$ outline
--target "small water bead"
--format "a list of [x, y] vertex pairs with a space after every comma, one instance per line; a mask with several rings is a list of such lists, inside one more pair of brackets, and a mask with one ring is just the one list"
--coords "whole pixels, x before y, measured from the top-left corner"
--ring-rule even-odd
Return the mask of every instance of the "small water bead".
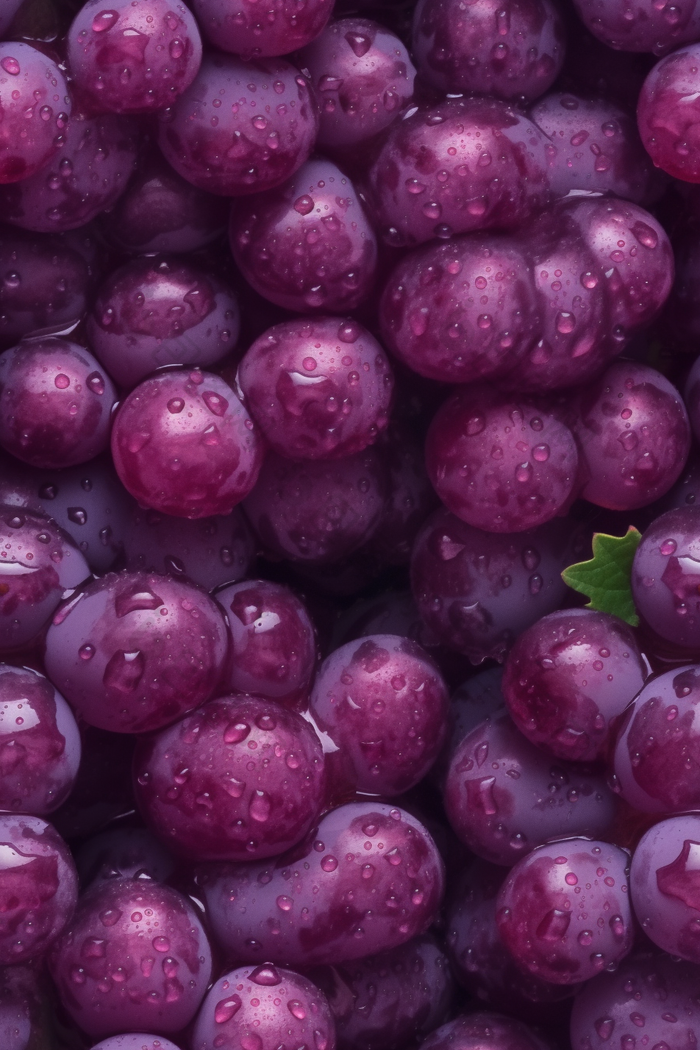
[[338, 866], [338, 862], [336, 858], [330, 855], [328, 855], [322, 859], [321, 864], [321, 868], [326, 872], [332, 872], [336, 870]]
[[0, 65], [4, 71], [11, 75], [16, 76], [20, 74], [20, 65], [16, 58], [11, 56], [7, 56], [0, 60]]
[[91, 27], [94, 33], [99, 33], [106, 32], [115, 25], [119, 18], [119, 13], [114, 10], [104, 10], [96, 15], [93, 20]]

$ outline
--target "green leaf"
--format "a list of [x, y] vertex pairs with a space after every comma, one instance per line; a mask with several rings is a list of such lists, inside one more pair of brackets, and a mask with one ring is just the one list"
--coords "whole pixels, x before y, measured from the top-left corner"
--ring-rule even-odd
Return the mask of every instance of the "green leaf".
[[594, 534], [592, 544], [593, 558], [570, 566], [561, 573], [564, 583], [590, 598], [587, 607], [617, 616], [633, 626], [638, 626], [639, 618], [636, 612], [631, 591], [631, 572], [634, 555], [641, 540], [641, 533], [631, 525], [624, 537], [617, 537], [599, 533]]

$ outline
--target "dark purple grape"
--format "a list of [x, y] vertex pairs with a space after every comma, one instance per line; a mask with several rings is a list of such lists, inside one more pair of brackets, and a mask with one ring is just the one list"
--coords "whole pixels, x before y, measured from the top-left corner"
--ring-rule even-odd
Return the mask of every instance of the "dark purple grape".
[[326, 995], [335, 1024], [338, 1050], [403, 1050], [414, 1045], [444, 1020], [451, 1002], [453, 987], [448, 961], [432, 936], [421, 936], [388, 951], [339, 966], [315, 967], [307, 973]]
[[90, 576], [90, 571], [83, 555], [60, 528], [44, 516], [14, 507], [0, 506], [0, 651], [10, 651], [31, 642], [47, 623], [55, 611], [66, 591], [76, 587]]
[[230, 659], [224, 682], [229, 691], [257, 695], [290, 706], [305, 706], [317, 663], [317, 647], [314, 627], [305, 605], [288, 587], [265, 580], [244, 580], [217, 592], [216, 599], [225, 611], [229, 623], [232, 642]]
[[78, 889], [76, 870], [68, 847], [51, 825], [34, 816], [2, 814], [0, 818], [0, 895], [3, 905], [0, 921], [0, 965], [5, 966], [38, 959], [58, 936], [70, 920], [76, 904]]
[[81, 756], [80, 734], [72, 713], [66, 702], [47, 679], [31, 669], [0, 665], [0, 810], [43, 816], [53, 811], [66, 800], [76, 779]]
[[67, 34], [67, 52], [69, 65], [76, 87], [98, 111], [125, 113], [154, 112], [172, 104], [193, 81], [201, 64], [202, 44], [196, 22], [188, 7], [177, 0], [119, 0], [114, 7], [106, 8], [103, 0], [87, 0], [76, 16]]
[[53, 336], [22, 343], [0, 356], [0, 445], [19, 459], [33, 466], [48, 469], [68, 467], [88, 461], [104, 450], [109, 444], [112, 411], [116, 402], [116, 392], [112, 383], [93, 356], [80, 345]]
[[336, 165], [325, 159], [308, 160], [285, 184], [265, 193], [238, 201], [231, 214], [229, 236], [233, 256], [242, 274], [257, 292], [277, 305], [303, 313], [312, 310], [342, 312], [356, 308], [373, 291], [377, 261], [376, 237], [352, 182]]
[[240, 1049], [271, 1050], [284, 1046], [312, 1046], [319, 1050], [335, 1050], [335, 1024], [324, 993], [305, 976], [268, 964], [254, 967], [246, 966], [227, 973], [216, 982], [207, 994], [193, 1028], [190, 1045], [193, 1050], [236, 1050]]
[[76, 863], [81, 882], [84, 888], [96, 881], [109, 881], [117, 878], [146, 879], [163, 882], [173, 875], [176, 866], [173, 858], [158, 840], [145, 828], [117, 827], [90, 838], [81, 846], [76, 855]]
[[483, 1011], [459, 1016], [435, 1031], [420, 1045], [420, 1050], [546, 1050], [548, 1045], [536, 1032], [520, 1021], [495, 1013]]
[[599, 771], [555, 760], [531, 744], [516, 728], [507, 712], [492, 716], [465, 735], [452, 754], [445, 780], [444, 799], [447, 816], [454, 831], [477, 855], [496, 864], [510, 866], [534, 848], [551, 839], [570, 835], [599, 837], [609, 830], [614, 814], [614, 797], [605, 784], [604, 775]]
[[108, 732], [80, 723], [82, 746], [82, 758], [75, 785], [67, 801], [52, 814], [52, 823], [67, 840], [84, 839], [105, 829], [114, 821], [127, 820], [136, 811], [131, 772], [135, 740], [133, 736]]
[[697, 650], [700, 646], [700, 604], [698, 587], [700, 583], [700, 509], [692, 505], [665, 513], [655, 520], [645, 532], [635, 555], [631, 578], [631, 584], [635, 605], [641, 617], [655, 633], [675, 648]]
[[397, 265], [386, 284], [380, 304], [380, 324], [387, 346], [404, 364], [421, 375], [444, 382], [459, 383], [504, 375], [524, 357], [539, 337], [540, 318], [532, 268], [521, 246], [512, 239], [496, 234], [480, 234], [455, 238], [443, 244], [434, 243], [405, 256]]
[[589, 979], [623, 958], [632, 948], [633, 930], [627, 883], [629, 856], [626, 851], [608, 843], [585, 838], [571, 838], [541, 846], [519, 861], [511, 871], [499, 893], [497, 901], [497, 920], [501, 937], [519, 966], [539, 977], [556, 984], [570, 984]]
[[301, 3], [295, 0], [270, 0], [262, 6], [241, 0], [226, 3], [221, 0], [194, 0], [193, 7], [204, 36], [216, 48], [239, 55], [245, 60], [287, 55], [309, 43], [323, 30], [333, 8], [332, 0], [305, 0]]
[[584, 533], [565, 518], [554, 520], [534, 530], [514, 535], [483, 532], [461, 521], [446, 510], [439, 510], [428, 519], [415, 542], [411, 565], [412, 590], [421, 614], [429, 629], [440, 643], [467, 655], [475, 665], [487, 658], [502, 660], [519, 633], [561, 604], [567, 591], [560, 574], [567, 565], [583, 559], [587, 545]]
[[206, 57], [194, 82], [179, 100], [161, 115], [159, 142], [165, 156], [177, 172], [200, 189], [224, 196], [240, 196], [267, 190], [284, 182], [304, 163], [313, 148], [317, 127], [316, 107], [306, 80], [292, 64], [281, 59], [269, 59], [246, 63], [236, 58], [214, 52]]
[[325, 798], [325, 766], [322, 746], [312, 726], [300, 715], [270, 700], [240, 694], [214, 700], [156, 736], [142, 739], [137, 748], [134, 765], [136, 792], [140, 808], [151, 827], [175, 854], [194, 860], [260, 861], [283, 852], [302, 840], [320, 813]]
[[452, 98], [429, 108], [416, 108], [390, 129], [368, 175], [378, 222], [387, 242], [400, 247], [480, 229], [509, 229], [521, 225], [547, 202], [549, 191], [548, 176], [549, 152], [555, 151], [548, 138], [525, 117], [498, 100], [485, 98]]
[[659, 510], [666, 509], [670, 510], [700, 507], [700, 460], [691, 448], [691, 453], [684, 470], [676, 483], [659, 504]]
[[695, 355], [700, 336], [700, 239], [697, 219], [692, 218], [683, 223], [682, 227], [674, 232], [673, 247], [675, 266], [675, 280], [662, 317], [662, 323], [670, 334], [674, 344], [684, 352]]
[[355, 802], [327, 813], [306, 843], [269, 864], [212, 865], [201, 869], [198, 878], [214, 933], [229, 958], [250, 963], [287, 960], [287, 965], [339, 964], [393, 948], [424, 932], [437, 915], [443, 891], [443, 864], [434, 841], [422, 824], [407, 812], [381, 803]]
[[87, 723], [113, 732], [142, 733], [167, 725], [207, 700], [218, 686], [228, 654], [229, 640], [226, 625], [219, 606], [199, 588], [168, 576], [124, 572], [108, 574], [91, 582], [57, 611], [46, 635], [44, 659], [48, 675]]
[[92, 1050], [180, 1050], [173, 1042], [163, 1037], [140, 1033], [127, 1033], [113, 1036], [101, 1041], [93, 1046]]
[[521, 732], [537, 747], [558, 757], [579, 761], [593, 761], [605, 758], [615, 721], [643, 686], [648, 670], [633, 632], [624, 621], [605, 613], [586, 608], [562, 610], [545, 616], [519, 636], [507, 659], [502, 688], [510, 713]]
[[24, 42], [6, 41], [0, 44], [0, 105], [2, 113], [0, 132], [0, 184], [13, 183], [31, 176], [45, 166], [65, 141], [65, 133], [72, 107], [65, 77], [58, 65], [40, 51]]
[[320, 104], [319, 146], [345, 149], [371, 138], [387, 127], [397, 119], [406, 103], [412, 98], [415, 70], [408, 51], [403, 42], [383, 25], [367, 18], [349, 17], [332, 21], [314, 41], [303, 49], [297, 57], [300, 66], [308, 72]]
[[240, 325], [238, 303], [231, 287], [207, 271], [176, 256], [149, 256], [131, 261], [116, 270], [102, 283], [87, 322], [86, 332], [91, 349], [116, 382], [130, 389], [159, 367], [173, 364], [209, 367], [233, 351], [238, 338]]
[[[4, 0], [0, 9], [0, 36], [5, 37], [17, 12], [22, 3], [22, 0]], [[12, 1050], [16, 1050], [13, 1045]]]
[[610, 47], [624, 51], [631, 51], [663, 53], [692, 37], [696, 7], [696, 0], [674, 0], [673, 6], [668, 4], [659, 5], [658, 0], [574, 0], [577, 12], [588, 29], [599, 39]]
[[196, 370], [167, 371], [147, 379], [137, 386], [120, 406], [112, 432], [112, 452], [116, 469], [124, 486], [141, 505], [176, 517], [199, 518], [228, 514], [251, 490], [256, 482], [263, 458], [262, 440], [237, 393], [216, 374]]
[[564, 28], [557, 5], [551, 0], [493, 0], [464, 7], [459, 0], [419, 0], [413, 19], [413, 52], [419, 72], [430, 85], [449, 94], [476, 93], [516, 100], [539, 98], [552, 84], [563, 67], [565, 51]]
[[208, 940], [192, 902], [173, 889], [146, 879], [116, 879], [94, 883], [81, 897], [75, 914], [49, 955], [50, 970], [65, 1009], [81, 1030], [94, 1037], [143, 1029], [169, 1034], [179, 1032], [194, 1016], [204, 996], [212, 973], [212, 958]]

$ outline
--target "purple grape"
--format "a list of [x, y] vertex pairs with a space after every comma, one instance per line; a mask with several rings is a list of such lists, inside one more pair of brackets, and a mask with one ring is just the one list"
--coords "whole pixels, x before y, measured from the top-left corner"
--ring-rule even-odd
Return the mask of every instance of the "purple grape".
[[686, 1050], [695, 1045], [700, 1017], [697, 995], [697, 967], [677, 961], [662, 953], [643, 951], [624, 959], [617, 969], [600, 975], [585, 985], [575, 1000], [571, 1018], [571, 1045], [574, 1050], [626, 1050], [633, 1040], [645, 1046], [662, 1046], [672, 1050]]
[[338, 1050], [403, 1050], [414, 1045], [438, 1026], [445, 1018], [452, 998], [453, 984], [447, 959], [431, 936], [419, 936], [404, 944], [385, 952], [339, 966], [314, 967], [308, 975], [325, 993], [335, 1022]]
[[214, 700], [156, 736], [141, 739], [133, 762], [136, 792], [141, 811], [157, 835], [178, 855], [197, 860], [258, 861], [278, 855], [302, 840], [320, 813], [325, 797], [325, 766], [322, 746], [312, 726], [300, 715], [270, 700], [240, 694]]
[[135, 167], [139, 142], [138, 127], [129, 119], [112, 114], [92, 116], [74, 112], [68, 124], [64, 144], [49, 164], [32, 176], [5, 188], [0, 193], [0, 202], [5, 220], [25, 229], [48, 233], [71, 230], [82, 226], [113, 205], [124, 190]]
[[94, 1037], [146, 1028], [169, 1034], [178, 1032], [193, 1018], [205, 994], [212, 971], [212, 957], [208, 941], [197, 912], [189, 900], [175, 890], [149, 880], [119, 879], [96, 882], [81, 896], [75, 915], [50, 953], [50, 970], [65, 1009], [81, 1030]]
[[594, 761], [605, 758], [616, 720], [644, 685], [648, 670], [633, 632], [624, 621], [605, 613], [586, 608], [560, 610], [542, 618], [519, 636], [507, 659], [502, 689], [511, 716], [522, 733], [537, 747], [558, 757], [578, 761]]
[[310, 566], [327, 565], [347, 555], [371, 538], [380, 521], [385, 499], [385, 478], [380, 457], [372, 448], [340, 460], [291, 462], [272, 452], [267, 454], [258, 482], [244, 503], [245, 512], [262, 543], [273, 555]]
[[328, 758], [330, 774], [336, 787], [346, 781], [349, 791], [392, 797], [407, 791], [421, 780], [433, 764], [444, 742], [447, 730], [448, 694], [444, 681], [433, 663], [419, 645], [407, 638], [385, 634], [352, 641], [336, 650], [324, 661], [316, 677], [309, 705], [314, 721], [335, 746]]
[[0, 665], [0, 810], [44, 816], [59, 807], [69, 795], [76, 778], [81, 758], [81, 742], [78, 728], [71, 711], [63, 698], [46, 678], [31, 669]]
[[540, 319], [532, 268], [525, 254], [514, 240], [497, 234], [481, 234], [455, 238], [443, 244], [433, 243], [405, 256], [394, 269], [384, 290], [380, 306], [380, 323], [386, 344], [399, 360], [421, 375], [444, 382], [459, 383], [505, 375], [531, 349], [539, 335]]
[[275, 325], [254, 342], [240, 363], [237, 381], [268, 445], [279, 455], [300, 460], [337, 459], [358, 453], [374, 442], [387, 425], [393, 389], [393, 377], [387, 357], [375, 338], [356, 321], [334, 317], [304, 318]]
[[562, 603], [567, 590], [560, 574], [565, 567], [584, 558], [587, 544], [583, 532], [565, 518], [554, 520], [534, 530], [514, 535], [483, 532], [461, 521], [445, 509], [438, 511], [428, 519], [418, 536], [412, 553], [411, 576], [413, 593], [426, 625], [440, 643], [467, 655], [475, 665], [489, 657], [502, 661], [518, 634]]
[[208, 992], [194, 1025], [190, 1045], [193, 1050], [236, 1050], [248, 1047], [258, 1050], [272, 1050], [284, 1046], [313, 1046], [318, 1050], [335, 1050], [335, 1028], [329, 1005], [323, 992], [304, 976], [269, 964], [254, 967], [248, 966], [233, 970], [219, 979]]
[[71, 102], [65, 77], [58, 65], [28, 43], [4, 41], [0, 45], [0, 106], [2, 110], [2, 122], [0, 134], [0, 184], [13, 183], [31, 176], [45, 166], [65, 141], [65, 133], [71, 111]]
[[0, 837], [2, 844], [0, 863], [0, 894], [4, 905], [0, 919], [0, 965], [6, 966], [36, 959], [42, 955], [69, 922], [76, 904], [78, 890], [76, 870], [68, 847], [51, 825], [35, 816], [1, 814], [0, 819]]
[[114, 271], [100, 287], [87, 323], [86, 331], [90, 347], [116, 382], [130, 389], [159, 367], [174, 364], [209, 367], [233, 351], [238, 338], [240, 325], [238, 303], [232, 289], [212, 274], [175, 256], [149, 256], [131, 261]]
[[690, 447], [690, 426], [682, 399], [675, 387], [658, 371], [638, 362], [623, 360], [611, 363], [597, 382], [584, 389], [577, 398], [572, 426], [579, 448], [582, 478], [581, 496], [597, 505], [614, 510], [627, 511], [648, 505], [668, 491], [682, 473]]
[[244, 580], [217, 592], [216, 599], [223, 608], [229, 623], [232, 641], [231, 657], [225, 678], [225, 686], [232, 691], [257, 695], [290, 706], [305, 706], [317, 663], [317, 647], [314, 627], [305, 605], [288, 587], [265, 580]]
[[444, 800], [448, 819], [457, 836], [477, 855], [496, 864], [511, 866], [534, 848], [553, 838], [588, 835], [595, 837], [606, 834], [614, 816], [614, 795], [606, 788], [603, 774], [589, 768], [553, 760], [523, 737], [506, 712], [489, 717], [463, 737], [452, 755], [445, 779]]
[[240, 56], [244, 59], [256, 59], [290, 54], [313, 40], [323, 29], [333, 9], [332, 0], [307, 0], [301, 3], [290, 0], [269, 2], [261, 8], [241, 0], [226, 4], [219, 0], [195, 0], [193, 7], [204, 35], [214, 47]]
[[61, 529], [47, 518], [20, 508], [0, 506], [0, 651], [10, 651], [31, 642], [47, 623], [55, 611], [66, 591], [77, 586], [90, 576], [90, 571], [84, 557]]
[[201, 38], [193, 15], [184, 3], [168, 0], [119, 0], [115, 7], [106, 9], [102, 0], [88, 0], [78, 12], [67, 34], [67, 52], [69, 65], [77, 88], [97, 111], [123, 113], [153, 112], [172, 104], [194, 80], [202, 59]]
[[539, 98], [552, 84], [562, 69], [565, 52], [564, 28], [557, 5], [550, 0], [493, 0], [465, 7], [457, 0], [419, 0], [413, 18], [413, 52], [419, 72], [430, 85], [449, 94], [476, 93], [516, 100]]
[[44, 659], [48, 675], [88, 724], [114, 732], [143, 733], [165, 726], [206, 701], [217, 688], [227, 659], [229, 643], [227, 628], [219, 606], [199, 588], [168, 576], [123, 572], [110, 574], [92, 581], [58, 610], [47, 632]]
[[652, 631], [675, 649], [697, 650], [700, 645], [700, 603], [698, 599], [698, 585], [700, 581], [700, 514], [697, 507], [691, 505], [663, 514], [653, 522], [645, 532], [635, 555], [631, 578], [633, 598], [639, 614]]
[[281, 59], [268, 59], [248, 63], [227, 55], [213, 53], [205, 57], [195, 81], [179, 100], [161, 115], [159, 142], [165, 156], [177, 172], [200, 189], [224, 196], [240, 196], [267, 190], [284, 182], [304, 163], [313, 148], [317, 127], [316, 109], [306, 80], [293, 65]]
[[82, 885], [86, 887], [95, 881], [119, 879], [151, 879], [157, 882], [166, 881], [175, 871], [175, 861], [159, 841], [146, 828], [118, 827], [94, 836], [81, 846], [76, 855], [76, 863]]
[[539, 977], [556, 984], [571, 984], [591, 978], [607, 967], [620, 961], [631, 950], [633, 938], [632, 918], [627, 890], [628, 852], [608, 843], [585, 838], [570, 838], [541, 846], [520, 860], [511, 871], [499, 893], [497, 901], [497, 922], [502, 939], [519, 966]]
[[328, 812], [305, 844], [267, 864], [218, 865], [200, 869], [198, 878], [213, 931], [228, 957], [240, 962], [283, 961], [292, 966], [322, 964], [336, 965], [393, 948], [424, 932], [436, 916], [443, 891], [443, 863], [429, 832], [408, 812], [379, 803], [355, 802]]
[[120, 406], [112, 432], [112, 451], [115, 467], [125, 487], [141, 505], [176, 517], [197, 518], [228, 514], [255, 486], [263, 456], [262, 442], [239, 396], [217, 375], [195, 369], [167, 372], [147, 379], [137, 386]]
[[397, 120], [406, 103], [412, 98], [416, 71], [403, 41], [379, 22], [355, 16], [332, 21], [316, 39], [299, 53], [297, 59], [301, 67], [307, 70], [320, 102], [320, 122], [317, 142], [320, 147], [346, 149], [373, 137]]
[[518, 1020], [495, 1013], [483, 1011], [459, 1016], [435, 1031], [420, 1045], [420, 1050], [546, 1050], [548, 1044], [530, 1028]]
[[386, 242], [398, 246], [416, 244], [429, 240], [487, 228], [508, 229], [522, 225], [534, 212], [546, 204], [549, 192], [548, 177], [549, 153], [555, 149], [544, 134], [525, 117], [498, 100], [485, 98], [452, 98], [429, 108], [417, 108], [393, 125], [367, 174], [379, 224]]
[[16, 966], [3, 967], [0, 977], [0, 1044], [6, 1050], [31, 1050], [35, 1046], [41, 1046], [43, 1041], [50, 1046], [47, 1020], [36, 975], [30, 967]]
[[654, 0], [574, 0], [577, 12], [588, 29], [599, 39], [610, 47], [624, 51], [654, 52], [658, 54], [675, 47], [687, 39], [687, 32], [692, 31], [696, 6], [695, 0], [675, 0], [674, 4], [661, 6]]
[[93, 1046], [92, 1050], [180, 1050], [173, 1042], [163, 1037], [140, 1033], [128, 1033], [113, 1036], [101, 1041]]
[[353, 309], [368, 297], [374, 286], [377, 257], [376, 237], [352, 182], [335, 164], [323, 159], [308, 160], [284, 185], [251, 198], [240, 200], [232, 211], [229, 235], [233, 256], [242, 274], [257, 292], [277, 305], [303, 313], [312, 310], [339, 312]]

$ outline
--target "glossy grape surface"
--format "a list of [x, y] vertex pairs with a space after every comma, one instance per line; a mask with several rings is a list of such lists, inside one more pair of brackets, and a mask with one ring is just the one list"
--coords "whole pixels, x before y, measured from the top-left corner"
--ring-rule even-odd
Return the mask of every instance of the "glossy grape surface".
[[261, 6], [238, 0], [233, 3], [224, 3], [220, 0], [195, 0], [194, 9], [203, 33], [216, 48], [239, 55], [245, 59], [285, 55], [298, 50], [315, 38], [323, 29], [333, 8], [331, 0], [305, 0], [297, 4], [292, 0], [269, 0]]
[[681, 48], [664, 58], [652, 69], [643, 85], [638, 104], [638, 123], [643, 144], [656, 165], [674, 177], [692, 183], [700, 182], [700, 158], [697, 125], [698, 102], [695, 93], [700, 82], [698, 63], [700, 56], [700, 45], [693, 43], [688, 47]]
[[529, 1027], [518, 1020], [495, 1013], [485, 1011], [459, 1016], [435, 1031], [420, 1045], [420, 1050], [505, 1050], [543, 1050], [547, 1044]]
[[666, 513], [655, 519], [645, 532], [635, 555], [631, 577], [632, 592], [636, 607], [644, 621], [662, 638], [675, 648], [696, 649], [700, 641], [700, 601], [698, 597], [698, 583], [700, 579], [700, 510], [693, 503]]
[[63, 143], [72, 106], [65, 78], [58, 65], [28, 43], [3, 41], [0, 45], [0, 102], [3, 117], [0, 128], [0, 184], [13, 183], [33, 175], [47, 164]]
[[682, 43], [694, 30], [696, 0], [679, 0], [671, 7], [667, 5], [660, 7], [651, 0], [574, 0], [577, 11], [587, 28], [606, 45], [624, 51], [651, 51], [661, 53]]

